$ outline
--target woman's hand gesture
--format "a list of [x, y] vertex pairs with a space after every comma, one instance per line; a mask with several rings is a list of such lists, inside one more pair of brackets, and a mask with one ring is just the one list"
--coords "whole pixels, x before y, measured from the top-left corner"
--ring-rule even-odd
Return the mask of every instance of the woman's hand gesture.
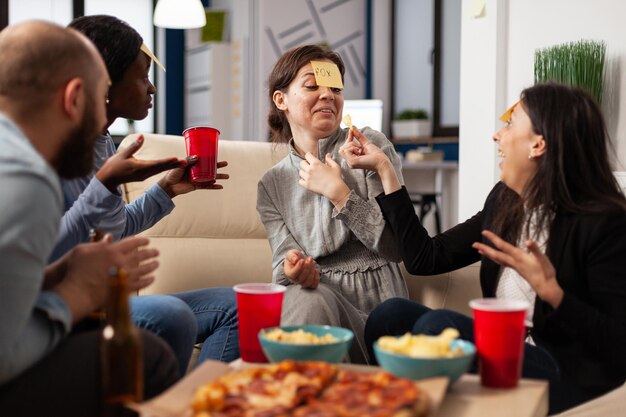
[[314, 289], [319, 285], [320, 277], [320, 273], [316, 263], [311, 256], [305, 257], [299, 250], [293, 249], [286, 254], [283, 270], [290, 281], [300, 285], [304, 288], [309, 288]]
[[339, 152], [350, 168], [356, 168], [367, 169], [378, 172], [382, 165], [390, 162], [386, 154], [377, 146], [369, 141], [362, 132], [355, 128], [349, 130], [347, 139], [341, 147]]
[[350, 190], [343, 180], [341, 174], [341, 167], [332, 158], [332, 154], [326, 154], [325, 159], [325, 163], [321, 161], [311, 153], [307, 152], [304, 159], [300, 164], [300, 168], [299, 173], [300, 177], [299, 184], [305, 188], [316, 193], [324, 196], [329, 200], [339, 209], [344, 205], [350, 192]]
[[367, 169], [378, 173], [382, 183], [385, 194], [393, 193], [401, 188], [400, 182], [396, 173], [395, 168], [387, 155], [377, 146], [369, 141], [362, 132], [355, 128], [349, 130], [348, 136], [344, 144], [340, 148], [339, 152], [350, 168], [356, 168]]
[[489, 246], [483, 243], [475, 242], [472, 246], [482, 255], [503, 266], [512, 268], [518, 272], [531, 286], [540, 298], [550, 304], [553, 308], [557, 308], [560, 304], [563, 298], [563, 291], [557, 281], [555, 269], [548, 257], [544, 254], [535, 242], [531, 240], [525, 242], [524, 246], [528, 249], [526, 250], [516, 247], [505, 241], [493, 233], [485, 230], [481, 233], [494, 244], [495, 248]]

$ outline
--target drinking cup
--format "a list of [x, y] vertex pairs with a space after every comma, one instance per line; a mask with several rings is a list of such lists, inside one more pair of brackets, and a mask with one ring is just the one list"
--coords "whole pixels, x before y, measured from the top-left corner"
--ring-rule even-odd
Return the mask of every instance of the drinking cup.
[[469, 304], [474, 314], [474, 331], [481, 382], [482, 386], [497, 388], [511, 388], [517, 386], [520, 377], [523, 360], [524, 340], [526, 332], [525, 323], [526, 312], [530, 304], [521, 300], [508, 300], [492, 298], [472, 299]]
[[233, 287], [236, 293], [239, 324], [239, 340], [240, 354], [243, 361], [248, 362], [269, 362], [262, 350], [258, 337], [259, 331], [264, 328], [269, 327], [279, 326], [282, 309], [282, 303], [283, 297], [286, 287], [282, 285], [263, 283], [254, 283], [250, 284], [238, 284]]
[[219, 130], [211, 127], [201, 126], [191, 127], [182, 132], [186, 145], [187, 156], [197, 155], [199, 161], [190, 168], [190, 176], [191, 182], [195, 185], [202, 185], [216, 180], [218, 147]]

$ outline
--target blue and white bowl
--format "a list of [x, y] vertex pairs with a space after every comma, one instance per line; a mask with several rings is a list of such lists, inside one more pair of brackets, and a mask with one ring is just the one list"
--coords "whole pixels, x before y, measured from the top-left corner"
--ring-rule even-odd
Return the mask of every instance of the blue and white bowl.
[[463, 373], [468, 371], [472, 364], [476, 353], [476, 349], [473, 343], [460, 339], [456, 339], [451, 342], [450, 349], [461, 348], [463, 352], [462, 356], [442, 358], [416, 358], [404, 355], [389, 352], [380, 348], [377, 340], [374, 344], [374, 350], [377, 361], [382, 368], [399, 377], [404, 377], [416, 380], [439, 376], [445, 376], [449, 378], [451, 386]]
[[291, 332], [301, 330], [321, 337], [329, 333], [336, 338], [336, 342], [317, 344], [297, 344], [271, 340], [266, 337], [267, 333], [277, 328], [275, 327], [263, 329], [259, 332], [259, 340], [262, 348], [266, 356], [270, 362], [279, 362], [283, 360], [290, 359], [300, 361], [323, 361], [331, 363], [337, 363], [343, 360], [347, 353], [351, 345], [354, 336], [352, 331], [344, 328], [324, 325], [302, 325], [300, 326], [283, 326], [278, 328], [286, 332]]

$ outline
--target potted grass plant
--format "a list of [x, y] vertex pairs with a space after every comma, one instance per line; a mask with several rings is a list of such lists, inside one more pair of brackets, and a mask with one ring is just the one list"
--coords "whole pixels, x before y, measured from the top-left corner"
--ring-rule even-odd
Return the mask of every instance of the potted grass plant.
[[539, 83], [551, 81], [572, 85], [584, 89], [594, 96], [599, 104], [602, 102], [604, 84], [606, 45], [604, 41], [583, 40], [576, 42], [572, 42], [536, 50], [534, 64], [534, 75], [535, 83]]
[[430, 137], [432, 133], [432, 124], [426, 111], [422, 109], [406, 109], [396, 114], [392, 122], [392, 134], [395, 139], [405, 139], [425, 137]]

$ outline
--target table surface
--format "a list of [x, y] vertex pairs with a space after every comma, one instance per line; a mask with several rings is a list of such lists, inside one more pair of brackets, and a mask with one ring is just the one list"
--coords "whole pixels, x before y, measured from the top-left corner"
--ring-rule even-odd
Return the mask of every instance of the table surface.
[[511, 389], [493, 389], [481, 387], [479, 375], [465, 374], [455, 384], [450, 387], [434, 417], [482, 417], [501, 416], [505, 415], [509, 417], [538, 417], [547, 415], [548, 407], [548, 381], [522, 379], [518, 387]]

